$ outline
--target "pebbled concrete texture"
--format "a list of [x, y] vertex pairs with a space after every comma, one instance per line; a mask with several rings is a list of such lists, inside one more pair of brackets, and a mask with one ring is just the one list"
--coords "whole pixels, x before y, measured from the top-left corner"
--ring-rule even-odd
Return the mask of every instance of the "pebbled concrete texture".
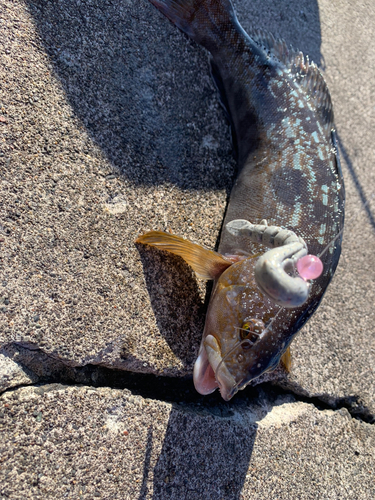
[[2, 465], [0, 471], [0, 494], [5, 498], [46, 498], [161, 499], [215, 500], [226, 499], [309, 499], [313, 498], [346, 499], [372, 499], [375, 493], [375, 426], [351, 419], [347, 410], [319, 411], [314, 406], [296, 401], [291, 397], [279, 397], [273, 400], [266, 395], [254, 402], [248, 401], [239, 406], [234, 404], [224, 417], [213, 414], [212, 409], [191, 405], [173, 405], [132, 395], [128, 390], [120, 391], [108, 388], [72, 387], [54, 384], [12, 390], [1, 396], [0, 443]]
[[298, 396], [271, 397], [269, 385], [255, 397], [250, 389], [229, 405], [219, 404], [219, 397], [205, 403], [174, 405], [110, 388], [42, 386], [10, 390], [44, 380], [115, 386], [118, 369], [174, 377], [190, 376], [203, 331], [207, 286], [179, 258], [133, 245], [139, 232], [161, 228], [215, 248], [236, 165], [231, 154], [230, 132], [209, 74], [206, 52], [185, 37], [146, 1], [0, 0], [0, 433], [2, 498], [374, 498], [374, 426], [353, 419], [345, 408], [330, 412], [301, 401], [317, 397], [333, 408], [348, 407], [351, 413], [372, 422], [375, 414], [374, 2], [234, 0], [239, 18], [246, 30], [252, 26], [266, 29], [312, 56], [323, 69], [333, 98], [347, 197], [343, 253], [335, 277], [317, 312], [292, 345], [293, 367], [288, 377], [280, 370], [270, 378]]

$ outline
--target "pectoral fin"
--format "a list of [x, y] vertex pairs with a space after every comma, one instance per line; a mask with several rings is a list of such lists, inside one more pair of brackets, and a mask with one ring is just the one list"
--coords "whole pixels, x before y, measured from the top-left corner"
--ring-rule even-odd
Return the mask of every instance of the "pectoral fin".
[[216, 279], [233, 263], [216, 252], [207, 249], [198, 244], [193, 243], [178, 236], [158, 231], [151, 231], [139, 237], [135, 243], [147, 244], [172, 253], [181, 257], [191, 266], [198, 277], [202, 279]]
[[288, 373], [291, 371], [291, 363], [292, 365], [291, 357], [291, 353], [290, 348], [289, 346], [281, 357], [280, 362], [284, 367]]

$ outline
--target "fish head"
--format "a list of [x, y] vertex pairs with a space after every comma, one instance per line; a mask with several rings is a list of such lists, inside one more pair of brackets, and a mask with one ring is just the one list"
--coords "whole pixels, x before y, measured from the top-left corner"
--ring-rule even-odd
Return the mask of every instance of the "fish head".
[[250, 381], [266, 372], [275, 369], [281, 356], [290, 343], [293, 326], [297, 317], [294, 312], [281, 309], [262, 294], [254, 279], [254, 259], [247, 259], [228, 268], [217, 280], [209, 306], [206, 319], [205, 329], [199, 353], [194, 369], [194, 383], [198, 393], [209, 394], [219, 387], [223, 400], [230, 400], [237, 391], [244, 388]]

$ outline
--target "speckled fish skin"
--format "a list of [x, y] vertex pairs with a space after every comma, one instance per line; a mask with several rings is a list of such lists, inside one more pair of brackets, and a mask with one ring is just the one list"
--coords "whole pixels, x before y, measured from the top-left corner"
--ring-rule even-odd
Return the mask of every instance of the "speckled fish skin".
[[[335, 140], [331, 99], [326, 85], [317, 67], [301, 54], [290, 49], [281, 41], [264, 32], [256, 31], [246, 34], [238, 22], [230, 0], [189, 0], [165, 1], [151, 0], [170, 20], [197, 42], [209, 50], [212, 56], [212, 73], [232, 123], [238, 156], [238, 174], [230, 196], [218, 251], [221, 255], [247, 252], [253, 255], [265, 249], [244, 239], [236, 239], [225, 231], [225, 224], [235, 219], [246, 219], [254, 224], [265, 218], [269, 225], [276, 225], [290, 229], [306, 241], [310, 254], [318, 255], [341, 231], [344, 221], [344, 187]], [[253, 379], [274, 368], [296, 334], [317, 308], [338, 264], [341, 248], [340, 236], [322, 257], [324, 272], [312, 285], [309, 299], [302, 307], [292, 310], [283, 309], [264, 297], [255, 284], [253, 271], [256, 258], [245, 259], [227, 269], [216, 282], [210, 301], [201, 350], [207, 347], [206, 337], [213, 336], [216, 340], [225, 364], [235, 382], [231, 387], [219, 383], [224, 399], [229, 399]], [[238, 344], [240, 329], [247, 318], [258, 318], [266, 324], [275, 317], [268, 332], [249, 349], [245, 350]]]

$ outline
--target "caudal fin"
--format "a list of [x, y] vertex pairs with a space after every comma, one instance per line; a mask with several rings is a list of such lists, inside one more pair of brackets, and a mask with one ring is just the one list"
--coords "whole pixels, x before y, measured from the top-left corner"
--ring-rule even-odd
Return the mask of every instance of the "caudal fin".
[[212, 52], [223, 40], [227, 36], [227, 32], [233, 27], [236, 22], [236, 16], [232, 4], [230, 0], [149, 0], [156, 7], [179, 28], [194, 40], [204, 46]]

